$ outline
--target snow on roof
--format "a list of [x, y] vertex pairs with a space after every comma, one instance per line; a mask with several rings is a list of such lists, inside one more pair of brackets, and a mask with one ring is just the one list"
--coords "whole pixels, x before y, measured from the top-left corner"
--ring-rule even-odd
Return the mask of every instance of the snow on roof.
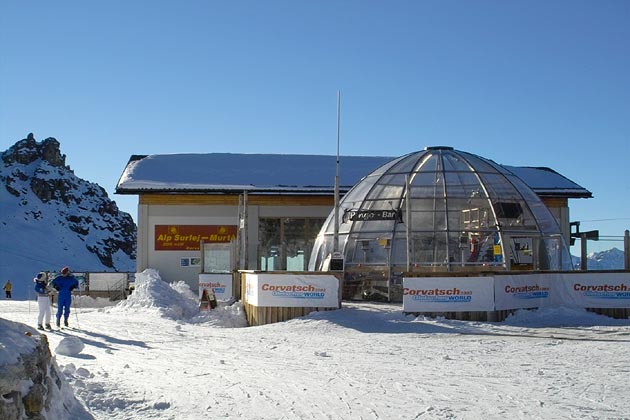
[[502, 165], [520, 178], [540, 196], [558, 196], [572, 198], [588, 198], [592, 197], [592, 193], [579, 185], [553, 170], [546, 167], [518, 167]]
[[[244, 154], [217, 153], [207, 154], [184, 154], [132, 156], [123, 173], [116, 188], [118, 194], [135, 194], [143, 192], [188, 192], [247, 191], [332, 193], [336, 171], [336, 156], [316, 155]], [[368, 157], [340, 156], [339, 161], [340, 189], [348, 190], [362, 178], [378, 167], [392, 159], [391, 157]]]
[[[336, 172], [336, 156], [321, 155], [256, 154], [209, 153], [207, 154], [190, 154], [136, 155], [131, 157], [119, 180], [116, 189], [116, 194], [129, 194], [175, 192], [201, 193], [218, 192], [230, 193], [238, 191], [288, 193], [331, 194], [334, 189], [334, 180]], [[542, 196], [554, 196], [574, 198], [587, 198], [593, 196], [589, 191], [549, 168], [503, 166], [516, 174], [538, 194]], [[339, 160], [340, 190], [346, 192], [364, 177], [394, 157], [374, 157], [340, 156]]]

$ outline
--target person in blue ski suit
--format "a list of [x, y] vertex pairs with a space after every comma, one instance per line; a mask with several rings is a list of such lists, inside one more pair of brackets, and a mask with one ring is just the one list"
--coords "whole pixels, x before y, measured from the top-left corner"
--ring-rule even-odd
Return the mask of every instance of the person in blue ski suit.
[[79, 286], [76, 278], [71, 274], [68, 267], [63, 267], [61, 271], [61, 275], [57, 276], [50, 284], [58, 291], [58, 308], [56, 316], [56, 323], [57, 327], [60, 327], [60, 320], [63, 312], [64, 318], [64, 325], [68, 328], [68, 320], [70, 312], [71, 298], [71, 292]]

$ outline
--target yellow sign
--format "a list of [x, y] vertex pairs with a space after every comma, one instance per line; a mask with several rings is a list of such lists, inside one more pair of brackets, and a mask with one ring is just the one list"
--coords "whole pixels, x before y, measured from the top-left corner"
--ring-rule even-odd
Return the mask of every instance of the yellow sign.
[[502, 255], [501, 245], [494, 245], [493, 248], [493, 252], [495, 256], [500, 255]]

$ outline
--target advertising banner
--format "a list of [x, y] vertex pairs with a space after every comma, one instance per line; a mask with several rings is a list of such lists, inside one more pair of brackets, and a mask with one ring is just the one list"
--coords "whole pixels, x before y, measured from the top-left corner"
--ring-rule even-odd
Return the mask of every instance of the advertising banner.
[[493, 277], [435, 277], [417, 278], [403, 278], [403, 312], [440, 312], [463, 311], [494, 311], [494, 286]]
[[552, 302], [552, 280], [550, 275], [533, 274], [529, 275], [494, 275], [495, 293], [495, 306], [496, 310], [503, 310], [533, 308], [550, 306]]
[[236, 238], [237, 228], [235, 225], [156, 225], [154, 233], [155, 237], [155, 251], [181, 251], [200, 250], [200, 242], [203, 241], [209, 243], [228, 243]]
[[249, 304], [261, 307], [304, 307], [339, 308], [339, 303], [338, 291], [339, 283], [335, 276], [329, 275], [261, 274], [248, 274], [246, 276], [246, 297]]
[[557, 292], [563, 304], [577, 306], [585, 308], [626, 308], [630, 307], [630, 273], [587, 273], [580, 273], [562, 274], [562, 282], [556, 282]]
[[231, 274], [199, 274], [199, 289], [198, 293], [200, 300], [204, 289], [205, 289], [210, 293], [213, 289], [217, 300], [220, 301], [229, 301], [233, 296], [233, 280]]

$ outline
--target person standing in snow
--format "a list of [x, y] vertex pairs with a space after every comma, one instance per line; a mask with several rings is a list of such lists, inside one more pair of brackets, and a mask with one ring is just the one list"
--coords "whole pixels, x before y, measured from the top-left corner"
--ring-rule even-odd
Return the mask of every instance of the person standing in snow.
[[12, 284], [10, 280], [9, 281], [8, 279], [3, 288], [5, 292], [5, 295], [7, 299], [11, 299], [12, 297]]
[[57, 301], [58, 308], [56, 316], [56, 326], [60, 328], [60, 323], [62, 312], [64, 316], [64, 325], [68, 328], [68, 320], [70, 312], [71, 299], [71, 291], [78, 287], [78, 281], [70, 272], [69, 267], [63, 267], [61, 271], [61, 275], [57, 276], [50, 284], [58, 291], [58, 303]]
[[36, 283], [34, 288], [36, 293], [39, 310], [38, 315], [38, 329], [44, 330], [43, 322], [45, 319], [46, 325], [45, 323], [46, 329], [52, 330], [50, 323], [51, 319], [51, 310], [50, 295], [51, 291], [48, 285], [46, 272], [41, 272], [32, 280]]

